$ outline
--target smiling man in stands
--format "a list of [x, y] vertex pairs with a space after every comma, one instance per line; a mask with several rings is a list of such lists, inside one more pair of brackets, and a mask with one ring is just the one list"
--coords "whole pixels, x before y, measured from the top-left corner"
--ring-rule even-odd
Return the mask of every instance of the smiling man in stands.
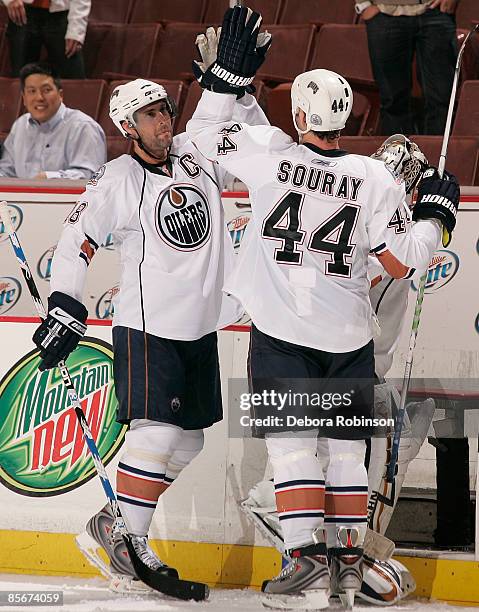
[[91, 117], [78, 110], [67, 108], [63, 103], [63, 94], [60, 80], [55, 70], [47, 64], [35, 63], [24, 66], [20, 73], [23, 102], [27, 112], [16, 120], [3, 145], [3, 152], [0, 162], [0, 176], [23, 178], [33, 178], [90, 179], [93, 174], [106, 160], [106, 142], [103, 130]]

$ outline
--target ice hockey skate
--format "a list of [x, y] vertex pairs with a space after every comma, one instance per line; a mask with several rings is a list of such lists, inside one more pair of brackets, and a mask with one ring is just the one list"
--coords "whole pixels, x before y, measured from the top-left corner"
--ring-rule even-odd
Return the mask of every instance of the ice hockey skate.
[[[110, 582], [110, 590], [122, 593], [137, 592], [144, 593], [153, 591], [137, 578], [129, 557], [123, 538], [113, 532], [113, 518], [110, 508], [107, 504], [87, 522], [86, 531], [76, 537], [77, 545], [90, 563], [98, 569]], [[147, 537], [132, 536], [132, 543], [140, 559], [149, 567], [154, 570], [159, 570], [166, 575], [177, 578], [178, 574], [177, 570], [167, 565], [161, 561], [149, 546]], [[103, 551], [107, 555], [109, 563], [105, 561]]]
[[284, 609], [315, 610], [327, 608], [330, 591], [330, 578], [323, 530], [316, 530], [313, 534], [314, 544], [295, 549], [290, 552], [290, 562], [283, 569], [278, 576], [263, 583], [262, 590], [265, 595], [263, 603], [266, 607]]
[[355, 595], [360, 592], [363, 580], [363, 550], [358, 544], [359, 533], [357, 529], [346, 527], [339, 527], [337, 530], [337, 546], [328, 550], [330, 557], [331, 583], [332, 592], [338, 595], [343, 605], [349, 610], [353, 609]]

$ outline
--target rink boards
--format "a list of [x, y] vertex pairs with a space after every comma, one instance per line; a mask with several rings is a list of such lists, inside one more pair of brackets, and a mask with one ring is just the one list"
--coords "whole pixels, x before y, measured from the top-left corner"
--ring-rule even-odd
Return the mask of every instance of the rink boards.
[[[4, 415], [13, 401], [19, 405], [15, 421], [0, 424], [0, 571], [91, 575], [93, 571], [74, 546], [73, 535], [82, 530], [88, 517], [105, 503], [99, 481], [94, 477], [84, 448], [56, 381], [40, 379], [34, 371], [31, 336], [36, 326], [32, 306], [10, 247], [0, 227], [0, 414]], [[262, 441], [232, 438], [228, 434], [228, 379], [244, 377], [249, 334], [246, 326], [240, 325], [219, 333], [225, 420], [207, 431], [204, 451], [182, 475], [182, 484], [172, 488], [161, 502], [155, 516], [152, 533], [167, 560], [176, 563], [186, 576], [221, 585], [258, 585], [278, 569], [279, 557], [247, 524], [237, 505], [255, 483], [270, 475]], [[452, 247], [438, 252], [431, 263], [416, 356], [416, 376], [479, 377], [479, 296], [477, 290], [477, 272], [479, 260], [479, 199], [470, 194], [464, 198]], [[111, 327], [112, 301], [117, 289], [117, 261], [113, 245], [108, 243], [92, 262], [84, 299], [92, 319], [87, 335], [92, 339], [77, 367], [77, 381], [84, 391], [85, 408], [97, 425], [100, 438], [112, 429], [112, 390], [104, 376], [111, 371]], [[51, 259], [63, 221], [79, 194], [66, 189], [56, 193], [5, 193], [17, 218], [18, 232], [43, 297], [48, 296]], [[468, 572], [478, 570], [476, 562], [408, 558], [406, 562], [413, 569], [421, 595], [454, 601], [479, 602], [479, 588]], [[228, 194], [224, 199], [226, 215], [233, 241], [239, 244], [250, 215], [246, 194]], [[434, 488], [434, 449], [425, 445], [408, 473], [407, 486]], [[112, 480], [124, 431], [119, 429], [105, 441], [102, 450]], [[402, 376], [402, 362], [410, 331], [407, 324], [392, 374]], [[7, 464], [20, 467], [18, 483], [3, 467]], [[411, 290], [409, 322], [416, 293]], [[463, 576], [463, 589], [457, 590], [458, 576]], [[471, 481], [476, 472], [471, 462]]]

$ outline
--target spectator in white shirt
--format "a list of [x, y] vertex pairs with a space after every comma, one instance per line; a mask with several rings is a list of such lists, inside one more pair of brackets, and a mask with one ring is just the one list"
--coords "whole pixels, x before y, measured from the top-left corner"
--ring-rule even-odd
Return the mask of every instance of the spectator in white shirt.
[[82, 46], [84, 42], [91, 5], [91, 0], [2, 0], [8, 11], [9, 20], [7, 30], [7, 38], [9, 43], [12, 72], [12, 77], [17, 77], [23, 65], [40, 60], [42, 45], [47, 49], [49, 63], [57, 67], [62, 78], [85, 78], [85, 74], [82, 50]]
[[3, 145], [3, 154], [0, 160], [0, 176], [23, 178], [45, 178], [90, 179], [93, 174], [106, 160], [106, 140], [102, 128], [90, 117], [81, 111], [65, 107], [60, 79], [54, 69], [47, 64], [40, 63], [25, 65], [20, 73], [23, 101], [27, 112], [16, 120]]

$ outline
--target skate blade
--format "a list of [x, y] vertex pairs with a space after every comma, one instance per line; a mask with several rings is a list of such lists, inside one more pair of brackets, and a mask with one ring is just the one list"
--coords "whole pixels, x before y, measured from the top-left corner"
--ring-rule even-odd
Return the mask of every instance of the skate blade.
[[352, 610], [354, 606], [354, 602], [356, 589], [349, 588], [351, 589], [344, 589], [344, 593], [339, 594], [340, 600], [343, 606], [344, 607], [348, 610]]
[[101, 557], [101, 552], [106, 555], [101, 547], [86, 531], [75, 537], [75, 540], [78, 547], [82, 553], [93, 567], [97, 568], [104, 577], [110, 580], [114, 577], [107, 562]]
[[113, 575], [109, 585], [110, 591], [121, 594], [158, 594], [158, 592], [153, 590], [147, 585], [141, 581], [125, 575]]
[[297, 595], [263, 594], [263, 598], [262, 602], [265, 607], [273, 609], [296, 610], [321, 610], [329, 607], [329, 590], [325, 589], [316, 589], [314, 590], [309, 590]]

